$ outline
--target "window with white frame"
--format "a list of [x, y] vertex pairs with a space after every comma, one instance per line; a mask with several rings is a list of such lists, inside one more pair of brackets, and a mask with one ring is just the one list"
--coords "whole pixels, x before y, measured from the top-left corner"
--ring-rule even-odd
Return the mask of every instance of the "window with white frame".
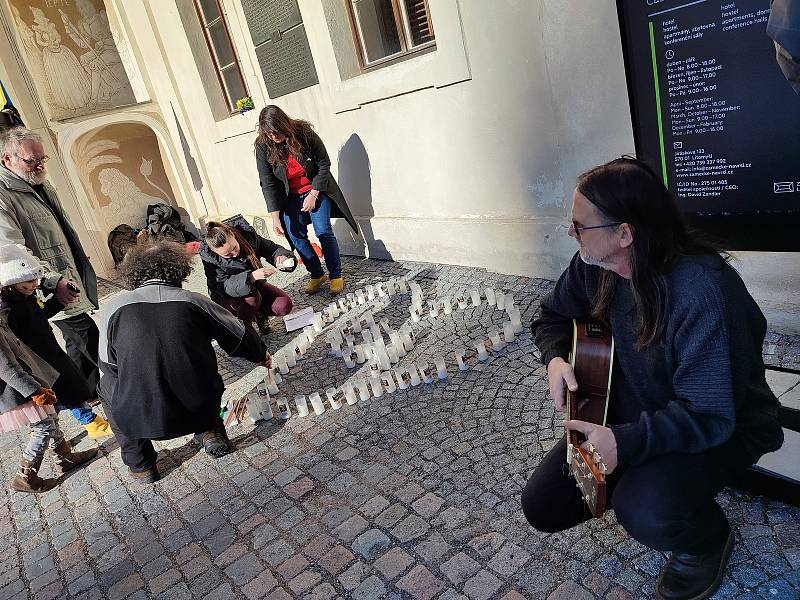
[[435, 46], [435, 38], [427, 0], [346, 0], [349, 10], [351, 26], [356, 44], [362, 69], [368, 69], [385, 63], [407, 54], [424, 50]]
[[213, 60], [215, 65], [218, 79], [230, 111], [235, 111], [236, 101], [249, 95], [248, 94], [237, 56], [233, 46], [227, 24], [219, 0], [194, 0], [194, 4]]

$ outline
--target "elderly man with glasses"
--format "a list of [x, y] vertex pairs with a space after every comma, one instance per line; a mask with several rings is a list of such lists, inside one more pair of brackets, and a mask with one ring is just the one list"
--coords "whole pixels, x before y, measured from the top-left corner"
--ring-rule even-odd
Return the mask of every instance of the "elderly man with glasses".
[[67, 353], [80, 368], [93, 391], [99, 382], [98, 358], [98, 330], [88, 313], [97, 308], [97, 283], [95, 273], [65, 212], [53, 187], [47, 182], [45, 164], [48, 160], [39, 135], [22, 127], [14, 127], [0, 133], [0, 245], [23, 244], [47, 266], [42, 287], [52, 292], [66, 308], [53, 319], [65, 337]]

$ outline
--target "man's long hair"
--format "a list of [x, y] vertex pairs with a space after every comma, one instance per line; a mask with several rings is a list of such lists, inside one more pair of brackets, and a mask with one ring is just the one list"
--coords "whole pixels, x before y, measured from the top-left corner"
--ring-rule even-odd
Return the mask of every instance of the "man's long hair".
[[[633, 296], [641, 319], [637, 345], [638, 350], [662, 340], [667, 319], [666, 271], [671, 262], [679, 255], [720, 254], [718, 249], [689, 230], [682, 218], [674, 200], [661, 180], [644, 162], [628, 157], [622, 157], [584, 172], [577, 180], [577, 191], [587, 198], [609, 222], [627, 223], [634, 233], [629, 255]], [[592, 312], [594, 318], [605, 320], [608, 307], [613, 297], [617, 279], [611, 271], [602, 270]]]
[[122, 273], [130, 288], [136, 288], [148, 281], [159, 281], [171, 285], [178, 286], [190, 275], [192, 268], [191, 257], [184, 246], [176, 242], [163, 240], [155, 241], [142, 241], [128, 251], [123, 261], [122, 268]]
[[[267, 152], [267, 160], [273, 166], [286, 163], [290, 153], [296, 158], [300, 157], [307, 146], [309, 138], [313, 130], [313, 126], [305, 120], [290, 118], [282, 109], [274, 105], [268, 105], [260, 112], [258, 124], [258, 134], [255, 145], [265, 145]], [[267, 133], [274, 133], [286, 137], [282, 143], [275, 143], [268, 137]]]

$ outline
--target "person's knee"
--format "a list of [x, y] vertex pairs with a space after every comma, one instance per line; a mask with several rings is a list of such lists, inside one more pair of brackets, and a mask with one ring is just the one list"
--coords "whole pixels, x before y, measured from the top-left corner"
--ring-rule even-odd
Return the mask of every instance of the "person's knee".
[[651, 548], [661, 550], [673, 550], [677, 539], [684, 533], [689, 515], [679, 507], [677, 502], [670, 503], [664, 494], [659, 494], [657, 490], [642, 486], [633, 488], [620, 482], [614, 492], [612, 502], [618, 523], [637, 541]]
[[565, 529], [558, 520], [553, 518], [552, 507], [553, 509], [553, 498], [547, 493], [542, 491], [542, 487], [537, 485], [532, 477], [528, 482], [521, 495], [521, 504], [524, 515], [530, 526], [539, 531], [545, 533], [554, 533]]
[[286, 296], [280, 296], [274, 300], [272, 304], [271, 311], [275, 316], [283, 316], [288, 315], [292, 311], [293, 307], [293, 303], [290, 297]]
[[261, 303], [261, 299], [257, 293], [252, 295], [243, 297], [241, 300], [243, 304], [244, 304], [251, 308], [258, 308]]

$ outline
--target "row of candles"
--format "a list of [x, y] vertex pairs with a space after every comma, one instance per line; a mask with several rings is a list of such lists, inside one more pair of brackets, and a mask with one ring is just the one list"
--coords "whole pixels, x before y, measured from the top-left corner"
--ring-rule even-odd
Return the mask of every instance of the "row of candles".
[[[331, 408], [337, 411], [345, 401], [349, 406], [372, 397], [379, 398], [388, 393], [425, 383], [433, 383], [434, 379], [428, 372], [428, 363], [412, 363], [410, 367], [398, 366], [392, 369], [414, 346], [413, 329], [406, 323], [397, 331], [390, 329], [388, 319], [381, 319], [379, 328], [372, 311], [368, 310], [359, 318], [352, 318], [345, 327], [332, 329], [327, 336], [333, 355], [343, 357], [348, 369], [369, 360], [372, 372], [368, 378], [357, 378], [355, 383], [347, 382], [341, 389], [328, 388], [325, 393]], [[395, 293], [406, 294], [410, 287], [412, 303], [409, 309], [413, 323], [422, 319], [424, 293], [416, 282], [394, 277], [388, 281], [366, 286], [329, 305], [323, 312], [315, 314], [312, 322], [286, 350], [273, 355], [273, 367], [265, 378], [248, 397], [248, 413], [253, 421], [273, 418], [269, 397], [278, 393], [278, 384], [311, 345], [327, 323], [334, 322], [341, 314], [370, 302], [376, 310], [384, 308]], [[499, 352], [523, 330], [520, 311], [515, 305], [513, 294], [485, 288], [486, 303], [506, 312], [510, 320], [503, 323], [502, 339], [499, 330], [488, 333], [493, 352]], [[309, 405], [316, 415], [326, 412], [320, 393], [314, 392], [306, 399], [305, 395], [297, 395], [294, 400], [297, 412], [300, 417], [310, 414]], [[446, 296], [429, 302], [431, 318], [437, 318], [441, 312], [448, 316], [453, 311], [452, 296]], [[473, 307], [481, 306], [481, 292], [476, 288], [455, 296], [456, 305], [462, 310], [468, 307], [468, 295]], [[291, 413], [288, 398], [282, 397], [277, 400], [280, 418], [288, 419]], [[446, 379], [447, 373], [444, 357], [436, 357], [435, 362], [438, 380]], [[478, 360], [482, 362], [489, 359], [485, 339], [475, 345]], [[464, 362], [467, 350], [459, 350], [454, 353], [460, 371], [471, 368]], [[362, 333], [364, 344], [354, 344], [356, 333]], [[385, 344], [381, 327], [391, 339], [390, 346]], [[362, 329], [362, 319], [367, 323]]]

